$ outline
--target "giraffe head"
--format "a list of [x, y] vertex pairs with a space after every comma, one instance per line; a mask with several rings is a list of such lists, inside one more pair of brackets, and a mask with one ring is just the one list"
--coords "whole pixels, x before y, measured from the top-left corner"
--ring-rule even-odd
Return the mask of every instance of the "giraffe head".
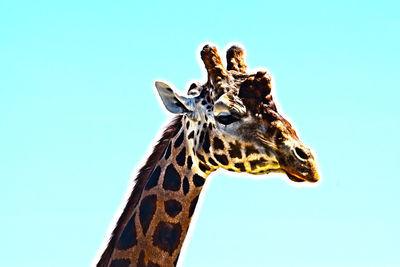
[[194, 83], [190, 86], [187, 96], [183, 96], [163, 82], [156, 82], [156, 87], [167, 110], [173, 113], [184, 115], [188, 141], [205, 172], [214, 169], [221, 167], [230, 171], [254, 174], [264, 174], [272, 172], [285, 173], [294, 182], [316, 182], [319, 178], [316, 161], [310, 149], [303, 144], [289, 122], [278, 111], [271, 96], [271, 76], [265, 72], [247, 73], [242, 49], [233, 45], [227, 52], [227, 68], [224, 67], [215, 47], [205, 45], [201, 52], [201, 57], [207, 70], [208, 76], [207, 82], [202, 85]]

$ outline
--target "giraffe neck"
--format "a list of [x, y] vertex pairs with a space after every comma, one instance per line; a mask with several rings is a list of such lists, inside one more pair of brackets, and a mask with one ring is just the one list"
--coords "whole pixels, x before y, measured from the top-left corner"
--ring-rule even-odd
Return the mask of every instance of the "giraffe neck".
[[[118, 222], [109, 244], [97, 266], [175, 266], [177, 262], [182, 245], [187, 233], [198, 199], [206, 178], [213, 170], [198, 160], [192, 148], [194, 141], [188, 136], [189, 122], [185, 122], [185, 117], [178, 117], [167, 129], [145, 165], [141, 170], [137, 179], [135, 187], [125, 209]], [[145, 177], [140, 177], [143, 171], [147, 171]], [[148, 163], [153, 156], [153, 164]]]

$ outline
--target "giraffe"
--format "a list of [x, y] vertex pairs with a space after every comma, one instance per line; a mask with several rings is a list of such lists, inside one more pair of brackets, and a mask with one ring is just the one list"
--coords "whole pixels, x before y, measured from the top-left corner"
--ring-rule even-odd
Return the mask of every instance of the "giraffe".
[[142, 168], [139, 170], [134, 187], [97, 266], [124, 267], [133, 267], [176, 266], [199, 196], [208, 176], [219, 168], [234, 172], [255, 174], [284, 173], [294, 182], [317, 182], [319, 178], [317, 163], [310, 149], [301, 142], [288, 120], [279, 113], [271, 95], [271, 76], [266, 72], [247, 73], [243, 48], [236, 45], [229, 48], [226, 53], [227, 67], [225, 68], [215, 46], [205, 45], [201, 51], [201, 58], [209, 75], [205, 84], [192, 83], [185, 96], [164, 82], [156, 81], [155, 87], [166, 109], [176, 115], [167, 127]]

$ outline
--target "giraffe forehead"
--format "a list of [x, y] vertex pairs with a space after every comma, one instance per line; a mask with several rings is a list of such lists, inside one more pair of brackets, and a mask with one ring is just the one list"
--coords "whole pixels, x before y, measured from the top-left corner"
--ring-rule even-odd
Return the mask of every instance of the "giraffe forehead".
[[276, 107], [273, 101], [271, 93], [272, 88], [271, 81], [271, 77], [265, 72], [258, 72], [253, 76], [249, 77], [240, 84], [238, 95], [242, 100], [247, 109], [253, 113], [258, 114], [269, 114], [268, 109], [272, 110], [276, 112]]
[[[235, 100], [239, 99], [250, 113], [251, 114], [268, 114], [268, 108], [276, 112], [277, 112], [276, 107], [271, 94], [272, 87], [271, 82], [271, 77], [266, 71], [259, 71], [254, 74], [236, 76], [234, 73], [229, 73], [232, 79], [228, 79], [218, 84], [218, 89], [207, 83], [196, 88], [199, 93], [197, 96], [197, 103], [200, 103], [205, 109], [209, 111], [214, 108], [214, 104], [220, 103], [221, 97], [230, 96], [231, 105], [235, 105]], [[269, 116], [262, 116], [266, 118]]]

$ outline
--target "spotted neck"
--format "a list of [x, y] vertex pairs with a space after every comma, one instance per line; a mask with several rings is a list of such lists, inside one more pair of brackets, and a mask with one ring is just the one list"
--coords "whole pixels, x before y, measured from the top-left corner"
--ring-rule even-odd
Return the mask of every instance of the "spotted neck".
[[200, 162], [193, 149], [196, 138], [190, 137], [192, 125], [183, 117], [178, 117], [169, 126], [145, 165], [140, 171], [134, 189], [113, 233], [110, 241], [97, 266], [175, 266], [177, 262], [182, 245], [187, 233], [198, 199], [206, 178], [214, 169], [207, 164]]

